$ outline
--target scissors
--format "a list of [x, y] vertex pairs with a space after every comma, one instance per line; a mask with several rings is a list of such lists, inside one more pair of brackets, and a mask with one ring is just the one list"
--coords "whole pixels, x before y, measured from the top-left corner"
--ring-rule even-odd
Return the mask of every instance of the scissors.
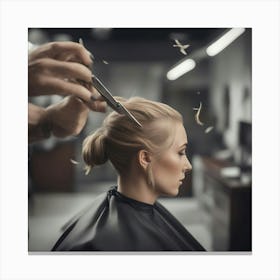
[[92, 83], [93, 85], [102, 96], [110, 107], [115, 111], [120, 114], [125, 115], [131, 119], [129, 120], [131, 120], [139, 126], [142, 127], [142, 126], [132, 114], [119, 102], [114, 98], [110, 92], [104, 85], [96, 76], [92, 74]]
[[[104, 85], [96, 76], [92, 74], [92, 83], [94, 87], [95, 87], [105, 100], [110, 107], [115, 111], [120, 114], [123, 114], [127, 116], [131, 120], [139, 126], [142, 127], [142, 126], [132, 114], [119, 102], [115, 100], [115, 99], [110, 92]], [[83, 47], [84, 46], [84, 42], [83, 42], [82, 38], [79, 38], [79, 45], [80, 43]]]

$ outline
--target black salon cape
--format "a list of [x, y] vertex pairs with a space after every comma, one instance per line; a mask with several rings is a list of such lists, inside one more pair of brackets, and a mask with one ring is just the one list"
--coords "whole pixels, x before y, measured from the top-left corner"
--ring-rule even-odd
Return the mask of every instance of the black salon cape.
[[134, 200], [123, 195], [117, 191], [117, 187], [113, 187], [108, 192], [101, 195], [96, 198], [91, 206], [84, 211], [79, 217], [74, 219], [53, 247], [52, 251], [206, 251], [171, 213], [158, 202], [156, 202], [152, 205]]

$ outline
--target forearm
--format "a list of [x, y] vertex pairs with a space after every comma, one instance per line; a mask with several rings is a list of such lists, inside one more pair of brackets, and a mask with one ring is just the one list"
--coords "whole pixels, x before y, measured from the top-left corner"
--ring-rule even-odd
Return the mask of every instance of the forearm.
[[28, 142], [30, 143], [42, 140], [50, 137], [51, 133], [51, 124], [48, 117], [47, 110], [44, 108], [35, 105], [30, 103], [28, 103]]

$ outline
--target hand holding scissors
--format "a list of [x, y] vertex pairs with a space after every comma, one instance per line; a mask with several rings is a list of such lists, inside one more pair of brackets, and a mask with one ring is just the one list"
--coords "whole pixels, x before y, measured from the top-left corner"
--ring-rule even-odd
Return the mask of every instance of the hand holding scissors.
[[[94, 87], [100, 94], [110, 107], [115, 111], [120, 114], [126, 115], [127, 117], [131, 119], [131, 121], [135, 123], [139, 126], [142, 127], [142, 126], [137, 120], [121, 103], [116, 100], [110, 92], [100, 80], [93, 74], [92, 75], [91, 79]], [[82, 46], [84, 46], [83, 40], [80, 37], [79, 42]], [[95, 56], [91, 55], [92, 58], [95, 58], [93, 57]]]

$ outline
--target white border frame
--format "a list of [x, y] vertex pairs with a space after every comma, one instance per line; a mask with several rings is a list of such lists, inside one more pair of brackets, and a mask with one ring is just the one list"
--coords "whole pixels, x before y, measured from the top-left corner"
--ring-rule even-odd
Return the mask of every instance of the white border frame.
[[[157, 1], [39, 1], [10, 1], [1, 1], [1, 81], [0, 118], [1, 124], [0, 177], [1, 181], [0, 206], [1, 221], [0, 248], [0, 279], [8, 279], [152, 279], [280, 279], [279, 264], [279, 220], [279, 105], [279, 2], [275, 0], [259, 1]], [[54, 255], [28, 255], [27, 240], [27, 69], [27, 27], [252, 27], [253, 41], [253, 213], [253, 255], [158, 255], [154, 256], [138, 255]]]

